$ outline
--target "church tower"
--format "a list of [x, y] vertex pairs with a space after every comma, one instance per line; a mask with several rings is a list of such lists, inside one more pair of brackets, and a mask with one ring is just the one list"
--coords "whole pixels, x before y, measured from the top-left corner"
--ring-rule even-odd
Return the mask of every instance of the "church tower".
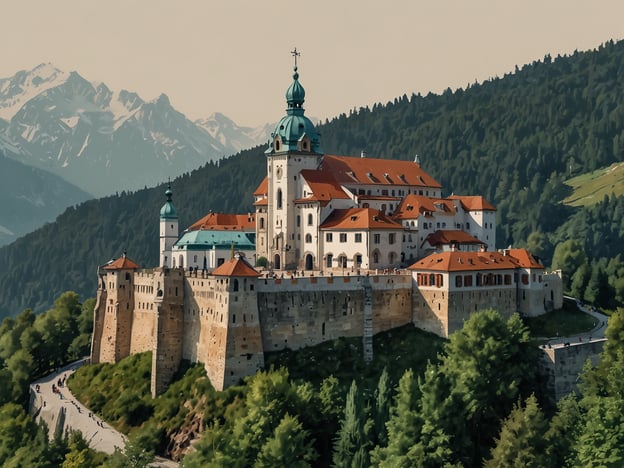
[[301, 241], [300, 229], [302, 222], [296, 211], [294, 200], [302, 198], [302, 187], [300, 172], [306, 169], [317, 169], [322, 159], [322, 152], [319, 135], [311, 121], [305, 116], [303, 107], [305, 91], [299, 80], [297, 61], [299, 53], [296, 49], [292, 52], [295, 61], [293, 81], [286, 92], [287, 107], [285, 116], [280, 120], [271, 136], [270, 145], [265, 152], [267, 159], [268, 196], [267, 217], [267, 245], [268, 260], [274, 269], [280, 270], [297, 268], [301, 254]]
[[160, 210], [160, 256], [159, 267], [173, 267], [175, 263], [172, 257], [172, 248], [178, 239], [178, 218], [176, 210], [172, 202], [172, 195], [170, 182], [165, 193], [167, 200]]

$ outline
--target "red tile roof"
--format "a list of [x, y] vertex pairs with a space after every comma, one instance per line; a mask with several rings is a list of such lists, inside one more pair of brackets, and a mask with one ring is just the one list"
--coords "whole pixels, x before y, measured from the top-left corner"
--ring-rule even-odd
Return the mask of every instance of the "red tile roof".
[[462, 196], [452, 195], [446, 198], [453, 200], [458, 200], [463, 204], [465, 211], [496, 211], [496, 208], [490, 203], [482, 196]]
[[264, 196], [268, 195], [268, 176], [265, 176], [265, 177], [256, 189], [253, 194], [255, 196]]
[[432, 246], [446, 245], [455, 243], [460, 244], [474, 244], [485, 245], [485, 243], [465, 232], [461, 230], [438, 230], [427, 236], [424, 242], [428, 242]]
[[341, 187], [329, 173], [316, 170], [303, 170], [299, 173], [307, 183], [313, 193], [305, 198], [298, 200], [303, 201], [305, 200], [327, 202], [333, 199], [348, 199], [349, 197]]
[[506, 256], [498, 252], [477, 252], [451, 251], [431, 254], [423, 259], [418, 261], [408, 268], [412, 270], [441, 271], [449, 272], [452, 271], [483, 271], [492, 270], [515, 269], [518, 265], [510, 256]]
[[441, 188], [440, 184], [422, 169], [418, 163], [407, 161], [385, 159], [363, 158], [340, 156], [324, 155], [321, 165], [321, 170], [332, 174], [337, 182], [344, 185], [356, 183], [363, 185], [389, 185], [418, 186], [436, 188]]
[[417, 218], [419, 214], [432, 213], [443, 213], [449, 215], [455, 215], [456, 211], [454, 204], [451, 200], [445, 199], [431, 198], [423, 195], [409, 194], [404, 198], [395, 212], [394, 217], [396, 219], [408, 219]]
[[505, 252], [514, 259], [515, 259], [519, 267], [526, 268], [543, 269], [544, 267], [530, 252], [523, 248], [521, 249], [506, 249]]
[[213, 213], [209, 213], [188, 228], [189, 231], [202, 230], [233, 230], [247, 232], [255, 232], [255, 214], [235, 214]]
[[135, 270], [140, 268], [140, 266], [128, 258], [124, 254], [123, 256], [109, 263], [102, 268], [109, 270], [131, 269], [135, 269]]
[[258, 277], [260, 274], [241, 257], [235, 257], [224, 263], [212, 271], [212, 275], [217, 276], [226, 276], [249, 277]]
[[350, 209], [335, 209], [321, 225], [321, 229], [340, 229], [345, 230], [350, 229], [361, 230], [368, 229], [375, 230], [384, 229], [399, 230], [403, 227], [378, 210], [370, 208], [352, 208]]

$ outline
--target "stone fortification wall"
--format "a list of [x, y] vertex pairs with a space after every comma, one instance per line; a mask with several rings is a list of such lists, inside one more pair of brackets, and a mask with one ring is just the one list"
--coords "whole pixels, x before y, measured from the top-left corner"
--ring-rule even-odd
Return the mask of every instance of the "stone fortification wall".
[[402, 274], [400, 275], [377, 275], [369, 277], [372, 290], [372, 302], [373, 334], [388, 330], [405, 325], [412, 322], [412, 278], [410, 274]]
[[544, 288], [544, 297], [547, 310], [555, 310], [563, 307], [563, 291], [562, 270], [557, 270], [550, 272], [545, 272], [543, 276]]
[[184, 358], [194, 362], [200, 362], [204, 363], [208, 377], [215, 388], [223, 385], [223, 377], [225, 370], [225, 349], [227, 337], [227, 299], [222, 288], [219, 288], [219, 279], [212, 277], [203, 278], [187, 277], [185, 281], [184, 327], [185, 333], [182, 354]]
[[255, 285], [256, 279], [238, 278], [232, 278], [229, 282], [223, 285], [228, 291], [228, 300], [229, 304], [227, 320], [227, 335], [225, 355], [225, 365], [223, 381], [225, 387], [236, 384], [242, 377], [254, 374], [264, 366], [264, 353], [258, 306], [257, 295]]
[[114, 363], [130, 354], [131, 328], [134, 303], [133, 272], [120, 270], [118, 271], [109, 271], [101, 277], [101, 285], [98, 291], [97, 306], [94, 313], [94, 342], [91, 359], [93, 363], [104, 362]]
[[156, 323], [154, 344], [152, 358], [152, 374], [151, 387], [152, 395], [156, 396], [164, 391], [178, 369], [182, 359], [184, 335], [184, 273], [181, 268], [173, 269], [163, 268], [155, 271], [154, 278], [157, 288], [155, 303]]
[[514, 288], [507, 286], [505, 287], [490, 287], [480, 288], [479, 290], [451, 292], [449, 296], [448, 331], [450, 334], [463, 328], [464, 321], [468, 319], [473, 312], [488, 309], [493, 309], [497, 311], [502, 315], [504, 319], [508, 319], [511, 315], [517, 311], [516, 297], [516, 293]]
[[517, 293], [517, 310], [523, 315], [533, 317], [541, 315], [545, 313], [545, 303], [544, 290], [541, 283], [532, 283], [529, 288], [519, 285]]
[[473, 312], [491, 308], [497, 310], [506, 318], [516, 311], [516, 288], [507, 287], [483, 287], [476, 289], [465, 288], [461, 291], [449, 292], [442, 288], [428, 288], [424, 287], [414, 288], [413, 307], [413, 319], [415, 326], [446, 338], [452, 333], [462, 328], [464, 321], [468, 319]]
[[105, 288], [105, 280], [98, 275], [98, 288], [96, 296], [96, 303], [94, 307], [93, 320], [93, 328], [91, 344], [90, 357], [92, 363], [99, 363], [100, 361], [102, 343], [102, 339], [104, 331], [104, 319], [106, 314], [107, 298], [107, 292]]
[[132, 329], [130, 348], [130, 354], [134, 354], [153, 350], [156, 324], [156, 310], [154, 301], [157, 289], [155, 286], [155, 273], [139, 272], [134, 274], [134, 303], [133, 316], [131, 325]]
[[586, 340], [582, 341], [570, 339], [570, 342], [554, 345], [551, 348], [546, 345], [542, 346], [543, 355], [540, 364], [540, 370], [545, 377], [548, 391], [547, 394], [554, 396], [555, 402], [570, 393], [578, 391], [579, 375], [588, 359], [594, 364], [598, 362], [605, 343], [607, 339], [603, 338], [590, 341]]
[[[260, 320], [263, 345], [265, 352], [286, 349], [295, 349], [316, 344], [341, 337], [355, 337], [363, 335], [364, 323], [364, 298], [363, 277], [355, 276], [343, 277], [316, 277], [272, 279], [262, 278], [258, 280], [258, 309]], [[411, 277], [404, 275], [387, 275], [370, 278], [373, 308], [373, 329], [375, 333], [411, 322]]]

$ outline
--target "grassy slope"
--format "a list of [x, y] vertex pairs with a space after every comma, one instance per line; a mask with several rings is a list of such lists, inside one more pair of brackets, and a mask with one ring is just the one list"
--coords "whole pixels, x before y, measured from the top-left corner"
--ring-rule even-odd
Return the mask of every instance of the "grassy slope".
[[594, 328], [596, 319], [578, 309], [573, 301], [565, 300], [562, 308], [537, 317], [524, 318], [524, 321], [533, 337], [542, 337], [571, 336], [590, 331]]
[[618, 162], [606, 168], [602, 168], [595, 171], [574, 177], [564, 182], [573, 188], [574, 192], [562, 201], [566, 204], [572, 206], [589, 206], [597, 203], [603, 200], [604, 196], [609, 196], [613, 193], [617, 196], [624, 195], [624, 163]]

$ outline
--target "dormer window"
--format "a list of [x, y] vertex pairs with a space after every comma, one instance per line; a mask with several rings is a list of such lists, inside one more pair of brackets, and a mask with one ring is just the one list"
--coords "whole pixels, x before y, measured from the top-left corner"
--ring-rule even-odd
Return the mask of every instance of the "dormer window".
[[279, 140], [275, 140], [275, 141], [274, 145], [275, 151], [279, 151], [280, 149], [280, 142]]

